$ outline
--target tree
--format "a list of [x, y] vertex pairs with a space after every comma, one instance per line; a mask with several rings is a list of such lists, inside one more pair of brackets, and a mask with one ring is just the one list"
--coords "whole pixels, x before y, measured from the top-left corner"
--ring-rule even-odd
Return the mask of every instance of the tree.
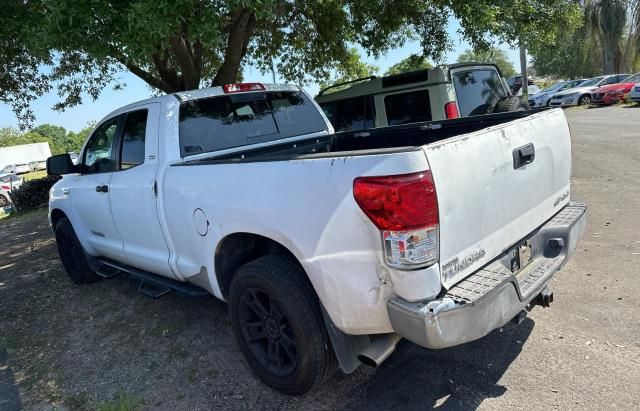
[[373, 2], [358, 0], [307, 2], [276, 0], [122, 0], [102, 1], [52, 0], [4, 0], [0, 22], [0, 100], [12, 105], [23, 126], [34, 120], [29, 105], [34, 99], [55, 87], [62, 100], [53, 108], [62, 109], [81, 103], [84, 92], [95, 99], [105, 87], [122, 87], [117, 76], [124, 70], [130, 71], [155, 89], [166, 93], [234, 82], [241, 74], [243, 65], [251, 64], [266, 72], [270, 71], [274, 61], [279, 74], [284, 80], [299, 83], [328, 80], [335, 71], [349, 70], [349, 47], [357, 46], [376, 57], [411, 38], [419, 40], [423, 56], [439, 61], [451, 44], [446, 24], [452, 15], [461, 22], [460, 35], [477, 47], [486, 47], [492, 38], [514, 45], [523, 37], [530, 44], [544, 42], [560, 28], [571, 27], [576, 0], [431, 0], [390, 0]]
[[497, 65], [504, 77], [510, 77], [516, 75], [516, 71], [507, 56], [506, 52], [500, 49], [491, 48], [487, 50], [476, 50], [476, 51], [468, 49], [458, 56], [457, 62], [469, 62], [492, 63]]
[[411, 54], [411, 55], [397, 63], [389, 67], [385, 74], [386, 75], [398, 74], [400, 73], [424, 69], [429, 69], [433, 67], [426, 57], [419, 55], [415, 54]]
[[604, 74], [611, 74], [616, 72], [625, 71], [632, 67], [635, 57], [640, 49], [640, 0], [591, 0], [585, 4], [585, 16], [591, 30], [592, 42], [601, 52], [602, 62], [602, 70]]
[[78, 153], [91, 132], [95, 127], [97, 123], [94, 121], [88, 123], [83, 129], [76, 133], [72, 131], [68, 131], [65, 140], [65, 152], [74, 152]]
[[[320, 83], [320, 89], [322, 90], [329, 86], [363, 78], [369, 77], [377, 73], [379, 69], [377, 66], [366, 63], [361, 60], [360, 55], [357, 49], [351, 48], [349, 52], [347, 64], [339, 69], [337, 77], [329, 81]], [[348, 85], [343, 86], [338, 86], [327, 90], [327, 93], [334, 92], [348, 87]]]

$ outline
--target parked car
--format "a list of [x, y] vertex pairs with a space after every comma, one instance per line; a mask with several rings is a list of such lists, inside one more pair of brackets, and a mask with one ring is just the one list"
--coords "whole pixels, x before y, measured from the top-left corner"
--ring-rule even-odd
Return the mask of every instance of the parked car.
[[18, 189], [22, 184], [22, 178], [16, 175], [10, 174], [4, 174], [0, 176], [0, 208], [5, 208], [11, 204], [11, 200], [9, 194], [13, 190]]
[[[510, 88], [512, 93], [515, 95], [519, 92], [522, 87], [522, 76], [520, 75], [516, 75], [518, 76], [513, 76], [507, 79], [507, 84], [508, 84]], [[530, 86], [534, 85], [534, 83], [533, 78], [529, 76], [528, 79], [528, 85]]]
[[3, 189], [0, 185], [0, 209], [3, 209], [7, 207], [11, 204], [11, 200], [9, 195], [9, 191]]
[[608, 75], [595, 77], [584, 82], [573, 88], [562, 91], [553, 95], [550, 101], [549, 105], [553, 107], [559, 107], [583, 105], [591, 104], [591, 93], [601, 86], [618, 83], [620, 81], [629, 76], [629, 74], [617, 74], [615, 75]]
[[0, 177], [0, 186], [4, 189], [11, 191], [11, 190], [20, 188], [24, 180], [19, 176], [12, 174], [2, 174]]
[[139, 290], [154, 298], [174, 289], [193, 295], [211, 294], [228, 302], [232, 330], [249, 366], [269, 385], [288, 394], [302, 394], [333, 374], [337, 364], [348, 374], [363, 364], [377, 366], [386, 360], [402, 337], [431, 350], [450, 347], [480, 338], [517, 317], [520, 321], [533, 305], [550, 305], [552, 278], [573, 253], [586, 225], [586, 205], [570, 201], [571, 143], [569, 126], [562, 110], [510, 112], [337, 133], [317, 104], [297, 86], [248, 83], [164, 95], [118, 109], [102, 120], [83, 146], [77, 167], [66, 153], [48, 159], [48, 174], [65, 176], [50, 189], [49, 217], [63, 266], [74, 283], [82, 284], [123, 272], [140, 281]]
[[553, 95], [559, 92], [570, 89], [576, 87], [587, 80], [585, 79], [579, 79], [573, 80], [563, 81], [555, 84], [547, 88], [542, 90], [538, 93], [534, 95], [530, 95], [528, 101], [530, 107], [534, 108], [541, 107], [545, 107], [549, 106], [550, 101]]
[[592, 104], [601, 105], [609, 105], [617, 103], [623, 100], [626, 95], [628, 95], [636, 83], [640, 82], [640, 73], [638, 73], [621, 80], [619, 83], [602, 86], [595, 90], [592, 94]]
[[636, 83], [632, 89], [629, 94], [629, 101], [634, 102], [640, 105], [640, 82]]
[[436, 121], [520, 109], [529, 109], [528, 105], [518, 99], [510, 98], [508, 88], [502, 79], [498, 69], [493, 65], [473, 63], [463, 63], [381, 77], [370, 77], [358, 80], [347, 89], [328, 93], [333, 88], [354, 82], [333, 85], [321, 91], [316, 99], [336, 131], [346, 131], [406, 124], [427, 121]]

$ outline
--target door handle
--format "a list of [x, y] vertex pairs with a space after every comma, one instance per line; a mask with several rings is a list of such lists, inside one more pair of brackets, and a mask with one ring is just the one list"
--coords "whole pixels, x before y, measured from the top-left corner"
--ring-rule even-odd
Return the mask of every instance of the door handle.
[[110, 190], [109, 189], [108, 185], [98, 185], [95, 190], [97, 191], [95, 192], [101, 192], [106, 193]]
[[532, 163], [535, 159], [535, 148], [532, 142], [526, 145], [515, 149], [512, 151], [513, 157], [513, 165], [514, 169], [518, 169], [528, 164]]

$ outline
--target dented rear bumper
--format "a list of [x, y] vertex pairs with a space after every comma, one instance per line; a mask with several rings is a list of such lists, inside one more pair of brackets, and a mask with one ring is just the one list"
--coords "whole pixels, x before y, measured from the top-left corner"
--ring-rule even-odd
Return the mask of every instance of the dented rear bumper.
[[584, 232], [586, 224], [586, 204], [572, 202], [529, 236], [523, 239], [516, 245], [526, 243], [530, 247], [531, 259], [527, 265], [515, 274], [512, 273], [513, 254], [506, 252], [495, 260], [451, 288], [438, 299], [420, 302], [410, 302], [397, 298], [389, 301], [387, 307], [390, 320], [395, 332], [418, 345], [433, 349], [445, 348], [475, 340], [504, 325], [512, 319], [538, 296], [553, 276], [571, 256]]

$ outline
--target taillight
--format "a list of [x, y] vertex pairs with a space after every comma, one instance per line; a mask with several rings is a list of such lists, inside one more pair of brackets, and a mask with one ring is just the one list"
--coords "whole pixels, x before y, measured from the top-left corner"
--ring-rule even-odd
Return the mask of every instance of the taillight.
[[237, 83], [235, 84], [227, 84], [223, 85], [223, 91], [226, 93], [246, 92], [251, 91], [265, 91], [266, 89], [264, 85], [260, 83]]
[[459, 118], [460, 116], [458, 111], [457, 104], [454, 102], [447, 102], [444, 107], [446, 118], [448, 119], [452, 119]]
[[11, 187], [7, 185], [1, 185], [0, 187], [4, 190], [11, 190]]
[[381, 230], [384, 247], [385, 259], [389, 265], [403, 269], [420, 268], [438, 261], [439, 236], [438, 229], [439, 221], [436, 191], [430, 170], [406, 175], [362, 177], [354, 179], [354, 197], [357, 203], [370, 220]]

